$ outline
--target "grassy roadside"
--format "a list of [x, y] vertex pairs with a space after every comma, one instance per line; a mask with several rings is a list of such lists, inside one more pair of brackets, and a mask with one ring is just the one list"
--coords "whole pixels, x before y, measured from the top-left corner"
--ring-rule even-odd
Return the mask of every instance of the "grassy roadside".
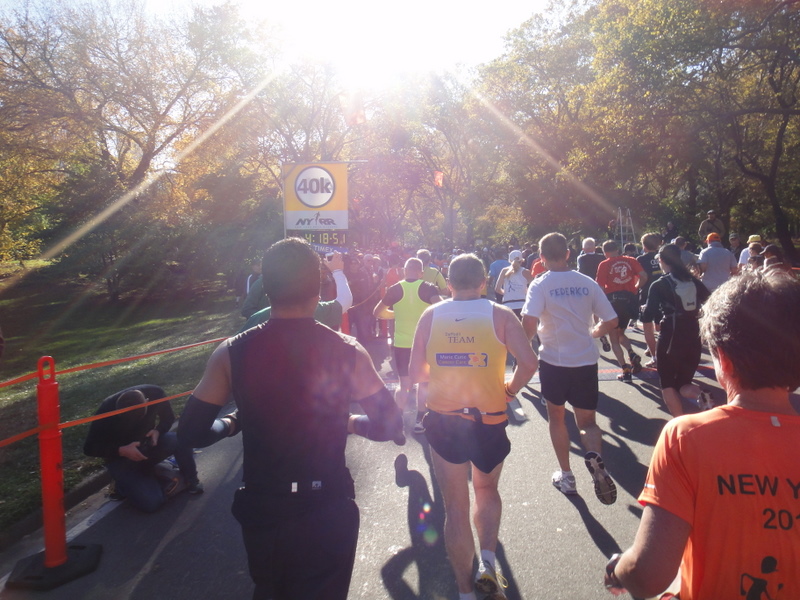
[[[6, 342], [5, 354], [0, 361], [0, 382], [35, 371], [40, 356], [52, 355], [59, 371], [70, 367], [141, 354], [231, 335], [243, 323], [232, 296], [220, 282], [204, 282], [191, 291], [168, 290], [146, 297], [130, 296], [113, 305], [87, 283], [58, 281], [38, 273], [11, 286], [0, 283], [0, 322]], [[170, 395], [190, 391], [197, 382], [214, 344], [192, 349], [58, 377], [62, 422], [92, 415], [102, 399], [124, 387], [144, 383], [160, 385]], [[0, 531], [27, 515], [41, 505], [37, 440], [35, 436], [0, 449]], [[35, 380], [0, 389], [0, 440], [37, 426]], [[81, 448], [89, 425], [80, 425], [63, 430], [65, 488], [69, 490], [85, 477], [101, 468], [101, 461], [83, 456]], [[184, 402], [172, 403], [178, 414]]]

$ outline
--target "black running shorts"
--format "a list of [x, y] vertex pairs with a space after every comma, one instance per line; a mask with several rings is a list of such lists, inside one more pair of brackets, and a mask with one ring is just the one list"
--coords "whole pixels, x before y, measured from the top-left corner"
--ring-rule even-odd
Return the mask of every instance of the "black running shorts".
[[481, 471], [488, 474], [501, 463], [510, 452], [511, 445], [506, 433], [507, 421], [497, 424], [484, 424], [456, 415], [447, 415], [430, 411], [425, 415], [423, 423], [429, 444], [445, 461], [456, 465], [470, 462]]
[[540, 360], [539, 365], [539, 372], [542, 394], [547, 401], [562, 407], [567, 401], [574, 407], [589, 410], [597, 410], [599, 389], [597, 364], [575, 367], [564, 367], [554, 366]]

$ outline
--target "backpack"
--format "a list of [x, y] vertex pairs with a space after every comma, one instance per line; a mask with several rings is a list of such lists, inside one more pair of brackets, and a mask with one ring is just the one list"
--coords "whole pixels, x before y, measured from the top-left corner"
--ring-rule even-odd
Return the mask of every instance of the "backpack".
[[693, 280], [683, 281], [674, 278], [671, 273], [667, 275], [667, 279], [670, 283], [676, 297], [675, 310], [677, 316], [682, 316], [688, 313], [695, 313], [699, 307], [697, 301], [697, 289]]

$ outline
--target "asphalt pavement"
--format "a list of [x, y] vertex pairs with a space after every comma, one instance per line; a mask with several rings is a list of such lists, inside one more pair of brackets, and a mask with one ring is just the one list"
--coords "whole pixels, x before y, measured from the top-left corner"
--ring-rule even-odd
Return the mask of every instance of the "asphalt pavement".
[[[504, 506], [497, 559], [509, 584], [508, 599], [581, 599], [610, 598], [602, 586], [603, 568], [609, 556], [631, 545], [642, 512], [636, 498], [642, 487], [654, 443], [669, 416], [661, 400], [655, 371], [645, 369], [630, 385], [616, 381], [618, 370], [609, 353], [602, 353], [598, 422], [604, 432], [604, 461], [619, 486], [617, 503], [606, 507], [595, 498], [590, 476], [584, 466], [577, 428], [571, 423], [573, 462], [579, 496], [565, 497], [550, 484], [550, 476], [557, 467], [536, 377], [509, 407], [511, 450], [499, 484]], [[206, 493], [196, 496], [181, 493], [155, 514], [141, 514], [122, 502], [109, 501], [101, 491], [68, 514], [70, 545], [101, 544], [103, 553], [98, 570], [49, 592], [1, 589], [0, 599], [173, 600], [250, 598], [252, 589], [239, 527], [230, 512], [232, 497], [241, 480], [242, 456], [241, 438], [235, 436], [199, 452], [196, 458]], [[406, 414], [407, 444], [401, 447], [350, 436], [346, 456], [356, 484], [357, 500], [361, 513], [361, 529], [350, 594], [351, 599], [434, 600], [458, 598], [444, 548], [442, 499], [432, 473], [426, 437], [412, 435], [413, 414]], [[0, 585], [19, 559], [41, 551], [42, 535], [39, 531], [0, 555]], [[387, 380], [392, 380], [385, 339], [370, 345], [370, 352]], [[718, 405], [724, 398], [714, 379], [707, 354], [696, 380], [710, 387]], [[639, 331], [630, 334], [641, 354], [644, 345]], [[686, 411], [699, 410], [687, 402]]]

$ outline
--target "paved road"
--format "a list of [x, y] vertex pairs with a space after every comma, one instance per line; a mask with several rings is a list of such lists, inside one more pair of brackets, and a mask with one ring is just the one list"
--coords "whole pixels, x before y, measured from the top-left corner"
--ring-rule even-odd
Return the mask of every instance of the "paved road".
[[[604, 460], [618, 483], [619, 496], [615, 506], [603, 506], [594, 496], [590, 477], [583, 466], [574, 423], [571, 432], [579, 496], [567, 498], [551, 487], [550, 476], [556, 465], [536, 380], [521, 393], [508, 430], [513, 448], [500, 479], [504, 510], [498, 555], [504, 573], [510, 583], [509, 599], [580, 599], [609, 598], [601, 584], [606, 557], [631, 543], [642, 511], [635, 499], [641, 489], [654, 442], [668, 417], [661, 402], [656, 379], [646, 371], [630, 385], [615, 381], [615, 367], [604, 356], [598, 421], [605, 432]], [[109, 502], [99, 493], [70, 517], [70, 527], [83, 522], [85, 528], [71, 543], [100, 543], [104, 550], [99, 570], [49, 593], [0, 590], [0, 598], [131, 600], [249, 598], [252, 592], [238, 525], [230, 513], [230, 502], [241, 478], [242, 449], [239, 437], [224, 440], [196, 456], [207, 493], [200, 496], [179, 495], [155, 515], [143, 515], [120, 503]], [[442, 502], [432, 474], [426, 438], [410, 435], [405, 447], [375, 443], [351, 436], [347, 451], [361, 513], [361, 529], [350, 599], [452, 599], [458, 597], [442, 542]], [[0, 557], [0, 577], [4, 577], [18, 559], [34, 552], [41, 536], [33, 537]], [[371, 349], [374, 359], [388, 371], [381, 346]], [[709, 370], [701, 368], [700, 381], [716, 388]], [[409, 413], [406, 420], [409, 433], [413, 420]], [[722, 401], [718, 387], [714, 398]]]

